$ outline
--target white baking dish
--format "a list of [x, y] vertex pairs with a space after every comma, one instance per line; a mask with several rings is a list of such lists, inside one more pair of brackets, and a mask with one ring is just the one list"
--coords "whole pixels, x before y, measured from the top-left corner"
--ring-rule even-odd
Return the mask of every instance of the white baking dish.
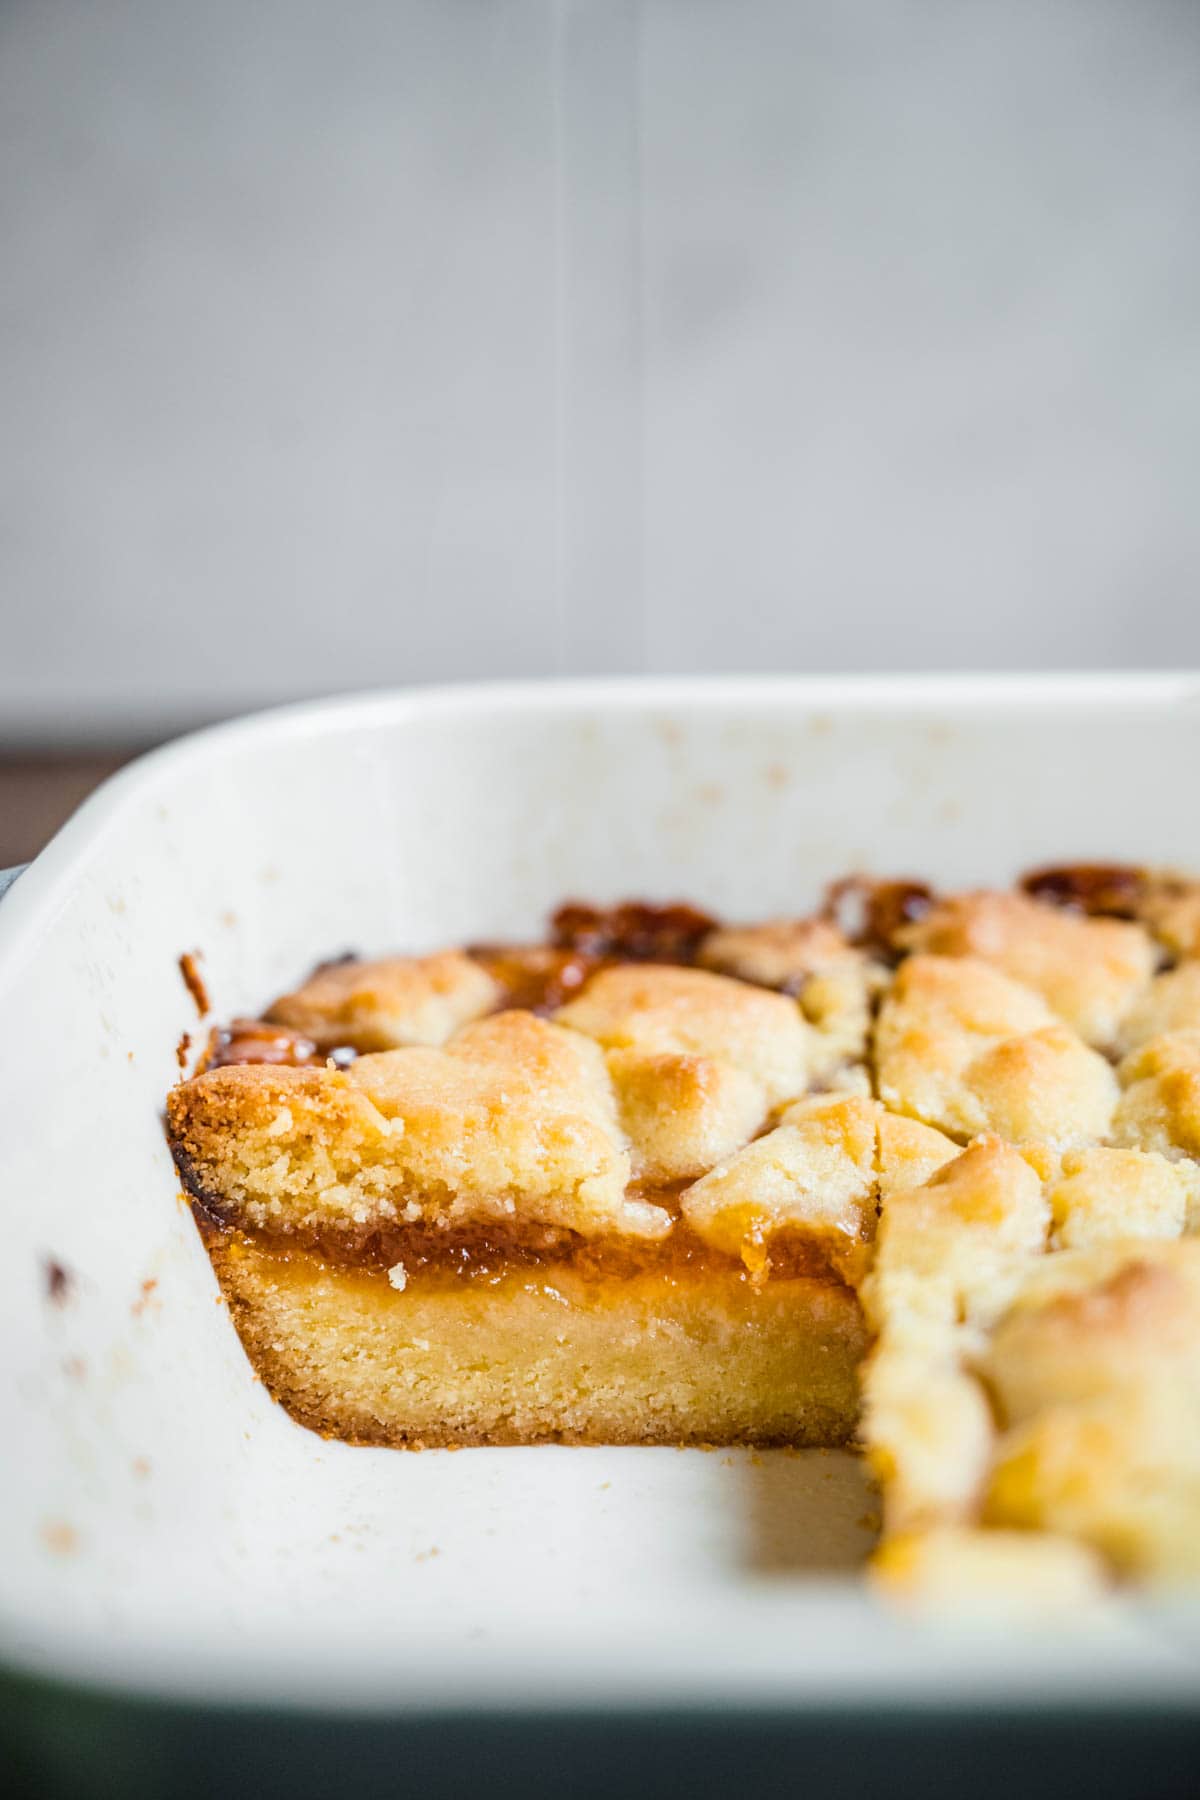
[[[1194, 1608], [1128, 1607], [1061, 1639], [1012, 1629], [914, 1626], [882, 1614], [847, 1567], [864, 1548], [869, 1498], [851, 1458], [560, 1449], [407, 1454], [326, 1444], [292, 1424], [252, 1380], [178, 1189], [158, 1119], [181, 1030], [197, 1026], [175, 959], [198, 948], [217, 1015], [254, 1008], [323, 954], [529, 933], [563, 895], [685, 897], [737, 917], [809, 905], [826, 879], [854, 867], [954, 881], [1005, 877], [1037, 860], [1094, 857], [1200, 862], [1200, 677], [615, 682], [407, 693], [287, 710], [195, 736], [140, 761], [93, 797], [0, 904], [0, 1158], [5, 1225], [0, 1291], [3, 1344], [3, 1658], [12, 1667], [189, 1698], [386, 1707], [957, 1703], [1194, 1704], [1200, 1691], [1200, 1628]], [[46, 1258], [70, 1272], [66, 1296], [49, 1297]]]

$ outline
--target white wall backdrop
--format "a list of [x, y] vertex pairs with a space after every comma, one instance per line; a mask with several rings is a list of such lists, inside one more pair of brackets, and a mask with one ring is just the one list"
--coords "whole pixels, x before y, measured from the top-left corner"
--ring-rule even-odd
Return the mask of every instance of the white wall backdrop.
[[1200, 12], [1186, 0], [1016, 0], [493, 0], [207, 0], [10, 0], [0, 11], [0, 741], [157, 731], [293, 695], [388, 682], [569, 670], [1166, 665], [1200, 661]]

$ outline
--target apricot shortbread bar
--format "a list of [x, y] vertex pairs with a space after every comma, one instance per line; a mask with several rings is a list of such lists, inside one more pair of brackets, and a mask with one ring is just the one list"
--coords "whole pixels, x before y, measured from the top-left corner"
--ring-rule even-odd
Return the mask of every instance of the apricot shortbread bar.
[[1040, 870], [1013, 890], [938, 895], [919, 882], [838, 882], [818, 916], [724, 925], [688, 906], [561, 907], [546, 941], [328, 964], [257, 1018], [215, 1032], [200, 1070], [167, 1097], [170, 1144], [244, 1346], [270, 1391], [302, 1424], [355, 1442], [415, 1446], [537, 1443], [831, 1445], [861, 1441], [883, 1486], [884, 1532], [876, 1567], [893, 1584], [1007, 1583], [1019, 1571], [1048, 1593], [1078, 1594], [1113, 1576], [1200, 1575], [1200, 886], [1177, 875], [1095, 866]]

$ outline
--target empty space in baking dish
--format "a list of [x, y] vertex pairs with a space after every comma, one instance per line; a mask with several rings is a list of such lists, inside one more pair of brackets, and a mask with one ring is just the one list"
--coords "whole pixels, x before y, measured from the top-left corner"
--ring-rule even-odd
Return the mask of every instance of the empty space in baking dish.
[[159, 1123], [181, 1033], [204, 1031], [176, 964], [195, 951], [216, 1018], [256, 1009], [321, 957], [537, 934], [546, 911], [565, 896], [685, 898], [734, 919], [802, 910], [848, 869], [982, 883], [1050, 859], [1200, 860], [1191, 775], [1200, 761], [1200, 688], [1186, 677], [1067, 681], [746, 681], [589, 684], [404, 694], [295, 709], [202, 734], [141, 761], [94, 798], [0, 905], [0, 993], [5, 1045], [0, 1121], [6, 1249], [0, 1267], [4, 1431], [2, 1657], [21, 1666], [183, 1694], [379, 1705], [859, 1701], [863, 1696], [1164, 1695], [1196, 1684], [1185, 1640], [1128, 1614], [1075, 1641], [1069, 1657], [985, 1632], [970, 1647], [882, 1614], [853, 1572], [872, 1538], [874, 1502], [857, 1461], [849, 1455], [552, 1448], [409, 1454], [326, 1443], [292, 1424], [252, 1378], [179, 1188]]

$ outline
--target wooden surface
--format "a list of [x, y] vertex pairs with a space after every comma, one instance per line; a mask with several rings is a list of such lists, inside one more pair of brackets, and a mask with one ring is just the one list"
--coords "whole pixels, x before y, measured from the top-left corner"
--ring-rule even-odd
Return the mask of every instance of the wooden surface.
[[137, 752], [128, 749], [82, 754], [30, 755], [22, 756], [0, 755], [0, 868], [27, 862], [34, 856], [96, 786]]

